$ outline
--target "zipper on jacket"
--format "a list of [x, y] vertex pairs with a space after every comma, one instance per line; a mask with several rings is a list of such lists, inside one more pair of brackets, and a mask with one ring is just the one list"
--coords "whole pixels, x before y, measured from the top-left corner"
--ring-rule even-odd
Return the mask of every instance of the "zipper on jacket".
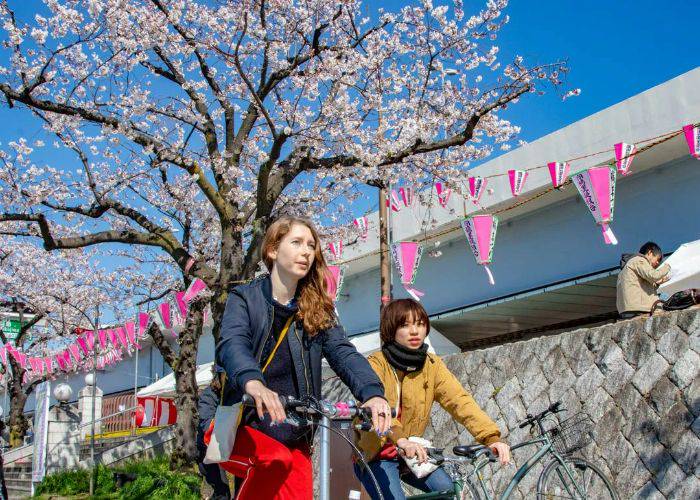
[[309, 384], [307, 376], [307, 369], [304, 358], [304, 345], [300, 337], [297, 329], [295, 324], [294, 330], [300, 346], [301, 348], [301, 355], [305, 382], [307, 395], [312, 395], [309, 390]]
[[266, 346], [273, 329], [274, 323], [274, 307], [272, 307], [272, 314], [270, 323], [270, 327], [266, 336], [262, 344], [261, 345], [260, 352], [258, 356], [258, 363], [260, 364]]

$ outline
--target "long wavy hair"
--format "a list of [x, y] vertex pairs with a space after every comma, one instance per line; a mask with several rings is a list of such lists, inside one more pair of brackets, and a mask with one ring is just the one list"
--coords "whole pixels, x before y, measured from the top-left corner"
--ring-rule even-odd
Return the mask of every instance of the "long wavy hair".
[[272, 271], [274, 261], [269, 257], [270, 252], [276, 250], [284, 236], [288, 234], [295, 224], [306, 226], [310, 231], [315, 242], [315, 257], [307, 275], [298, 282], [297, 291], [299, 297], [297, 318], [303, 322], [304, 329], [311, 337], [330, 327], [335, 323], [335, 308], [327, 287], [327, 278], [330, 274], [322, 252], [320, 239], [317, 231], [311, 221], [304, 218], [288, 216], [283, 216], [272, 223], [265, 235], [262, 246], [262, 252], [263, 260], [268, 270]]

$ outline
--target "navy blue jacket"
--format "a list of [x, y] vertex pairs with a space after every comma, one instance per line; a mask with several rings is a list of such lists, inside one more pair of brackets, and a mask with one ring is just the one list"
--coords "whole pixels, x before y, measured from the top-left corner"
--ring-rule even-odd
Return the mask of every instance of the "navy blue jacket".
[[[226, 381], [224, 389], [224, 405], [232, 405], [241, 400], [246, 382], [253, 380], [265, 381], [261, 368], [262, 351], [272, 331], [274, 308], [272, 301], [272, 287], [270, 277], [265, 275], [246, 284], [235, 287], [230, 291], [221, 324], [220, 340], [216, 347], [216, 364], [226, 371]], [[367, 361], [350, 342], [342, 326], [338, 324], [311, 337], [304, 332], [301, 323], [291, 325], [287, 335], [289, 346], [300, 387], [300, 396], [308, 394], [321, 398], [322, 372], [321, 358], [325, 356], [330, 366], [361, 403], [375, 396], [384, 397], [383, 385]]]

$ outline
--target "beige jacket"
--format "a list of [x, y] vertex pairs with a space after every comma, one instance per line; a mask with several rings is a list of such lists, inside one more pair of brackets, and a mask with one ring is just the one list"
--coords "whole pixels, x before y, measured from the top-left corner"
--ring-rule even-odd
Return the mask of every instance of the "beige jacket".
[[656, 292], [657, 282], [667, 276], [670, 271], [670, 267], [666, 263], [655, 270], [644, 256], [638, 255], [630, 259], [619, 273], [617, 281], [617, 309], [619, 313], [630, 312], [649, 312], [654, 303], [659, 299]]
[[372, 460], [389, 438], [394, 443], [400, 439], [415, 436], [421, 437], [430, 421], [431, 409], [434, 401], [438, 402], [456, 421], [465, 426], [478, 442], [487, 445], [499, 441], [500, 433], [498, 426], [482, 411], [472, 396], [464, 389], [459, 381], [449, 370], [439, 356], [429, 353], [424, 366], [420, 371], [407, 373], [399, 384], [392, 368], [381, 351], [368, 356], [368, 361], [383, 383], [385, 390], [385, 396], [391, 408], [397, 408], [399, 386], [401, 393], [401, 421], [395, 418], [392, 424], [391, 432], [387, 437], [379, 438], [375, 432], [356, 432], [356, 443], [363, 452], [367, 461]]

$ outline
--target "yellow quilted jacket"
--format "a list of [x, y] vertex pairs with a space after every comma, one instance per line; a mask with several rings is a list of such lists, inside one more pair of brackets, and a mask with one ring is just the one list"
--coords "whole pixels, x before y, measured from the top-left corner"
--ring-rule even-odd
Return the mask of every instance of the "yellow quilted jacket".
[[431, 409], [434, 401], [438, 402], [456, 421], [465, 426], [479, 443], [488, 445], [501, 439], [498, 425], [483, 412], [474, 399], [462, 386], [458, 380], [449, 370], [439, 356], [429, 353], [423, 369], [419, 371], [406, 373], [400, 383], [393, 369], [381, 351], [368, 356], [368, 360], [384, 385], [386, 398], [391, 408], [396, 408], [400, 384], [401, 396], [401, 421], [393, 419], [392, 431], [388, 436], [381, 438], [374, 432], [356, 432], [356, 444], [363, 453], [366, 460], [372, 460], [388, 440], [394, 443], [401, 438], [413, 436], [422, 436], [430, 420]]

